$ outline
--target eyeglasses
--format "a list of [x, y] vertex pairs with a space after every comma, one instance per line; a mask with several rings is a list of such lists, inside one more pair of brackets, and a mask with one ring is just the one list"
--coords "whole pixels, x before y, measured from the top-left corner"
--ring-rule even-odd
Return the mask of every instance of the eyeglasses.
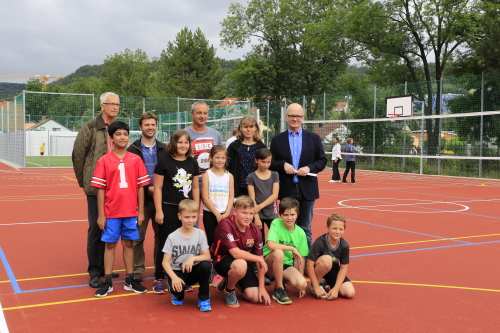
[[288, 115], [286, 116], [290, 119], [302, 119], [303, 117], [303, 115]]
[[112, 103], [103, 103], [101, 104], [107, 105], [111, 107], [115, 107], [119, 108], [120, 106], [120, 104]]

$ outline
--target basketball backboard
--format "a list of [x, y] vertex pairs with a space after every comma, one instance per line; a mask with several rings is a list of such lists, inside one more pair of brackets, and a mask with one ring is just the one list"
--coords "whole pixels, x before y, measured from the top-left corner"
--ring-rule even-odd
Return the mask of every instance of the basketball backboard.
[[413, 95], [407, 95], [403, 96], [386, 97], [386, 116], [389, 117], [396, 115], [400, 117], [412, 116]]

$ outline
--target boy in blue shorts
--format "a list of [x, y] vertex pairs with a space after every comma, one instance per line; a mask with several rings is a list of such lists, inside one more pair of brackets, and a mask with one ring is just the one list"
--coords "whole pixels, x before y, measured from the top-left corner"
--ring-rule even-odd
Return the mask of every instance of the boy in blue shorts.
[[211, 311], [209, 288], [212, 272], [212, 266], [210, 253], [206, 235], [202, 230], [194, 227], [199, 216], [199, 206], [194, 200], [186, 199], [179, 202], [178, 213], [178, 217], [182, 223], [182, 226], [168, 236], [163, 249], [164, 254], [162, 265], [167, 275], [168, 290], [173, 294], [171, 302], [175, 305], [183, 305], [184, 301], [184, 295], [186, 286], [199, 283], [198, 306], [202, 312]]
[[147, 289], [134, 279], [133, 252], [133, 241], [140, 238], [137, 223], [141, 224], [144, 219], [144, 186], [150, 184], [150, 178], [143, 162], [140, 157], [126, 150], [129, 139], [129, 126], [122, 122], [116, 121], [108, 126], [109, 137], [114, 146], [113, 150], [100, 158], [97, 164], [91, 181], [91, 185], [98, 188], [97, 198], [98, 210], [98, 218], [97, 223], [102, 231], [101, 241], [105, 242], [104, 263], [104, 280], [95, 294], [96, 297], [105, 297], [108, 293], [113, 291], [112, 280], [112, 271], [114, 263], [117, 243], [121, 235], [121, 242], [123, 246], [123, 257], [127, 274], [124, 289], [143, 294]]
[[343, 238], [346, 222], [344, 216], [340, 214], [334, 214], [327, 218], [327, 233], [317, 238], [311, 248], [309, 253], [307, 266], [311, 283], [309, 287], [311, 293], [318, 298], [333, 300], [340, 296], [347, 298], [353, 298], [355, 294], [353, 285], [347, 276], [347, 268], [349, 261], [349, 245]]
[[[304, 273], [305, 261], [303, 257], [308, 255], [307, 237], [303, 229], [295, 225], [298, 216], [300, 204], [296, 199], [288, 197], [282, 199], [279, 206], [279, 213], [281, 218], [274, 219], [269, 230], [266, 244], [264, 246], [263, 253], [268, 266], [267, 277], [275, 279], [275, 283], [274, 292], [272, 298], [280, 304], [291, 304], [292, 300], [288, 297], [283, 283], [287, 283], [298, 290], [298, 298], [305, 296], [307, 283], [304, 277]], [[295, 261], [298, 264], [297, 269], [294, 265]]]

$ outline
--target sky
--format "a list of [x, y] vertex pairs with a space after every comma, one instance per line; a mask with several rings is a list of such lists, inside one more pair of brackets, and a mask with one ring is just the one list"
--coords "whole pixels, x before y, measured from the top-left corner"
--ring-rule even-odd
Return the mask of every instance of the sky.
[[[140, 49], [146, 52], [149, 57], [159, 57], [169, 41], [174, 41], [176, 34], [186, 27], [194, 32], [199, 27], [209, 41], [217, 50], [217, 56], [227, 60], [242, 58], [250, 49], [249, 45], [242, 49], [224, 50], [220, 45], [221, 22], [227, 15], [231, 3], [247, 4], [247, 0], [90, 0], [81, 1], [48, 0], [2, 0], [0, 6], [2, 14], [0, 21], [0, 75], [13, 74], [42, 74], [56, 76], [67, 76], [83, 65], [102, 64], [107, 56], [122, 52], [127, 48], [133, 51]], [[12, 79], [0, 78], [0, 82], [10, 82], [25, 83], [29, 79]]]

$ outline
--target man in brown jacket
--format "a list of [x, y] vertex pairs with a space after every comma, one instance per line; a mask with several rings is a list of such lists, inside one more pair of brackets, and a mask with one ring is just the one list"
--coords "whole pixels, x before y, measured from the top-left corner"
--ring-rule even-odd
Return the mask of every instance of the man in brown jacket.
[[[89, 286], [95, 288], [100, 287], [100, 277], [104, 272], [103, 262], [104, 248], [105, 244], [101, 240], [101, 234], [102, 232], [97, 224], [98, 213], [97, 200], [97, 188], [90, 185], [90, 183], [97, 161], [104, 155], [112, 149], [112, 144], [108, 136], [107, 127], [113, 122], [119, 111], [120, 103], [119, 96], [110, 92], [106, 92], [100, 96], [102, 114], [83, 125], [76, 138], [72, 155], [73, 167], [79, 186], [83, 188], [87, 197], [89, 226], [87, 240], [88, 272], [90, 276]], [[118, 273], [113, 273], [113, 277], [118, 277]]]

